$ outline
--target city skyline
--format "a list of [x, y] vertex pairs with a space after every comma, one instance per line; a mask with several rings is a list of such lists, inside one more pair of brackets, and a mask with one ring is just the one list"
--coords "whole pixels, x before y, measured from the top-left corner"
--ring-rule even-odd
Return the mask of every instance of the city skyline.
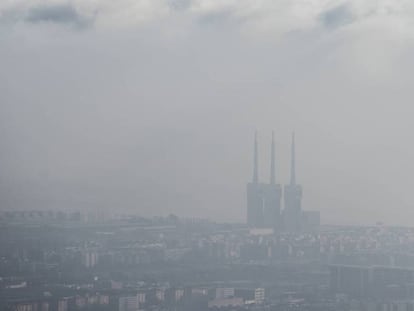
[[[272, 156], [269, 157], [265, 156], [273, 152], [271, 147], [270, 153], [267, 145], [257, 147], [260, 149], [259, 156], [261, 162], [270, 162], [270, 166], [275, 165], [274, 171], [265, 165], [260, 165], [258, 169], [258, 175], [262, 176], [266, 179], [272, 180], [272, 176], [271, 172], [277, 172], [274, 176], [282, 180], [276, 180], [285, 186], [287, 180], [289, 184], [292, 179], [292, 160], [288, 152], [281, 152], [277, 154], [278, 161], [272, 162]], [[166, 210], [162, 208], [156, 207], [156, 211], [148, 213], [132, 206], [131, 208], [120, 209], [127, 214], [131, 212], [138, 215], [145, 215], [145, 213], [152, 216], [174, 214], [181, 216], [188, 214], [189, 217], [202, 218], [214, 220], [220, 220], [215, 217], [210, 217], [209, 213], [202, 215], [185, 212], [181, 212], [178, 210], [170, 209]], [[243, 190], [239, 188], [241, 192], [237, 194], [241, 203], [239, 215], [235, 217], [221, 218], [226, 222], [244, 222], [245, 216], [245, 203], [243, 200]], [[329, 216], [330, 210], [323, 210], [322, 206], [322, 223], [327, 224], [341, 224], [348, 225], [353, 223], [350, 221], [333, 221], [326, 217], [326, 212]], [[280, 143], [287, 140], [280, 139], [281, 135], [279, 134], [277, 140], [274, 131], [270, 131], [273, 144], [270, 146], [286, 146], [283, 149], [288, 149], [293, 147], [293, 144], [288, 145]], [[28, 211], [33, 210], [59, 210], [58, 204], [45, 207], [42, 206], [33, 208], [29, 207], [16, 208], [19, 209]], [[101, 209], [106, 212], [111, 208], [107, 206], [94, 203], [86, 206], [91, 212], [98, 211]], [[376, 220], [359, 222], [358, 225], [370, 225], [379, 222], [388, 223], [382, 219], [378, 219]], [[260, 135], [266, 131], [261, 131], [255, 130], [256, 135], [261, 137], [270, 136], [268, 135]], [[75, 211], [80, 210], [76, 205], [72, 205], [67, 209]], [[317, 210], [319, 206], [316, 204], [310, 204], [310, 210]], [[403, 222], [391, 222], [390, 225], [407, 225]], [[3, 208], [3, 210], [11, 210], [15, 207]], [[305, 203], [308, 207], [308, 203], [305, 195]], [[301, 172], [301, 174], [306, 176], [306, 172]], [[286, 165], [278, 165], [282, 162]], [[290, 163], [290, 167], [287, 166], [286, 163]], [[246, 165], [246, 171], [248, 171], [248, 165]], [[311, 196], [316, 194], [314, 193], [310, 193]], [[294, 132], [290, 134], [294, 136]], [[281, 166], [278, 169], [277, 165]], [[244, 175], [248, 176], [248, 173]]]
[[264, 182], [259, 177], [259, 146], [257, 130], [254, 135], [253, 158], [253, 175], [251, 181], [247, 183], [246, 219], [247, 225], [251, 228], [264, 228], [271, 229], [275, 232], [294, 232], [294, 233], [318, 230], [320, 223], [320, 212], [316, 210], [310, 211], [302, 209], [302, 185], [296, 181], [296, 162], [295, 133], [293, 132], [291, 137], [289, 182], [278, 184], [276, 170], [277, 172], [275, 137], [273, 130], [270, 146], [269, 182]]
[[0, 311], [414, 311], [414, 143], [412, 68], [414, 64], [414, 0], [0, 0]]

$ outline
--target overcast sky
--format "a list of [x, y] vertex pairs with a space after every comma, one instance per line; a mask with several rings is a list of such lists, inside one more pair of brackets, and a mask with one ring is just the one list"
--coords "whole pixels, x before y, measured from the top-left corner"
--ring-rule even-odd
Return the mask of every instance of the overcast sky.
[[279, 184], [288, 182], [290, 133], [295, 130], [297, 145], [297, 180], [304, 186], [303, 209], [321, 210], [323, 223], [349, 223], [370, 224], [380, 221], [390, 224], [414, 225], [414, 103], [414, 2], [410, 0], [132, 0], [1, 0], [0, 9], [0, 209], [36, 209], [51, 208], [131, 210], [144, 215], [162, 215], [170, 213], [230, 221], [245, 221], [245, 185], [252, 177], [253, 139], [255, 129], [259, 131], [261, 181], [269, 180], [270, 131], [274, 130], [277, 143], [277, 177]]

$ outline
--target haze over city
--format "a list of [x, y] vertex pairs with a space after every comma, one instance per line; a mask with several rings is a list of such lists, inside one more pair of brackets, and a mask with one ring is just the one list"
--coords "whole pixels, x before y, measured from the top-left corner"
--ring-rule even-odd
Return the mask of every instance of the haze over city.
[[289, 182], [290, 136], [296, 132], [297, 181], [303, 186], [303, 207], [310, 210], [320, 210], [323, 224], [373, 224], [379, 222], [413, 226], [414, 200], [412, 194], [414, 166], [412, 83], [414, 33], [413, 29], [414, 3], [408, 0], [342, 1], [318, 0], [304, 1], [232, 0], [72, 1], [0, 1], [0, 209], [101, 209], [133, 212], [145, 215], [178, 215], [241, 223], [246, 217], [246, 184], [252, 177], [254, 132], [258, 130], [259, 150], [259, 177], [268, 181], [271, 132], [275, 132], [276, 150], [276, 179], [281, 185]]
[[414, 0], [11, 0], [0, 0], [0, 311], [414, 311], [414, 144], [413, 99]]

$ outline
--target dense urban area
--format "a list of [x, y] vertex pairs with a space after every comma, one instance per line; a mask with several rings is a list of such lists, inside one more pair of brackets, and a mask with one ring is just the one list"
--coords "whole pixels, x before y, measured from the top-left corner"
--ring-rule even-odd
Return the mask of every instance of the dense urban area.
[[146, 311], [201, 311], [205, 310], [238, 311], [334, 311], [414, 311], [414, 229], [391, 227], [380, 224], [369, 227], [345, 226], [321, 226], [319, 211], [302, 210], [302, 186], [296, 182], [295, 140], [292, 134], [290, 170], [290, 182], [283, 187], [276, 183], [275, 164], [275, 142], [272, 134], [270, 158], [270, 178], [268, 183], [260, 182], [258, 174], [258, 140], [256, 135], [254, 142], [253, 178], [246, 186], [247, 202], [246, 224], [218, 223], [207, 220], [181, 218], [174, 215], [150, 218], [129, 214], [112, 214], [104, 210], [94, 211], [11, 210], [0, 212], [0, 310], [27, 311]]
[[129, 215], [107, 217], [97, 213], [36, 211], [11, 211], [0, 214], [0, 310], [41, 311], [103, 310], [124, 311], [147, 310], [390, 310], [404, 311], [414, 310], [414, 229], [386, 227], [380, 224], [370, 227], [322, 227], [307, 233], [278, 233], [265, 229], [249, 229], [246, 225], [222, 224], [196, 219], [181, 219], [176, 216], [145, 218]]

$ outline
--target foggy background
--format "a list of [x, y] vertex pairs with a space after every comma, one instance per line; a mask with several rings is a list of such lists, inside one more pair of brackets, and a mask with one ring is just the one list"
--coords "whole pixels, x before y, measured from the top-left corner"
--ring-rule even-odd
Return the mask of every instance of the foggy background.
[[322, 0], [297, 1], [247, 0], [141, 0], [15, 1], [0, 1], [0, 209], [103, 209], [116, 212], [131, 211], [145, 215], [177, 214], [181, 216], [204, 217], [222, 221], [245, 221], [245, 185], [252, 177], [253, 137], [256, 128], [259, 133], [260, 155], [260, 180], [268, 181], [271, 130], [275, 130], [277, 162], [277, 182], [288, 183], [291, 131], [296, 133], [297, 181], [304, 187], [303, 206], [304, 210], [321, 210], [322, 223], [345, 224], [370, 224], [380, 221], [390, 224], [414, 225], [414, 186], [413, 98], [414, 4], [409, 0], [336, 1]]

